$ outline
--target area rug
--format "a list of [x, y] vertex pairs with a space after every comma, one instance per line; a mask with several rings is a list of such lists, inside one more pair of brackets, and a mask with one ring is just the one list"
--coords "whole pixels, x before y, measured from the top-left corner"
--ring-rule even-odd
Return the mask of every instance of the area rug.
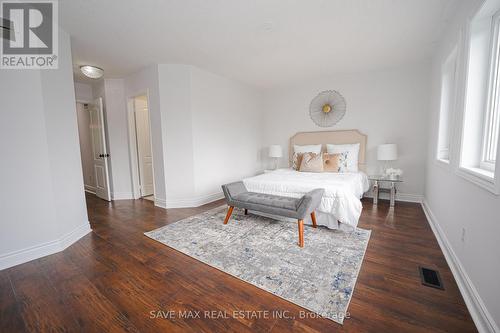
[[235, 209], [228, 224], [224, 226], [223, 222], [227, 208], [223, 206], [146, 233], [147, 236], [209, 265], [296, 304], [321, 316], [342, 324], [349, 304], [370, 236], [370, 231], [361, 229], [351, 232], [335, 231], [323, 227], [313, 228], [307, 225], [304, 232], [305, 248], [300, 248], [297, 244], [298, 238], [297, 223], [278, 221], [268, 218], [250, 214], [245, 216], [242, 210]]

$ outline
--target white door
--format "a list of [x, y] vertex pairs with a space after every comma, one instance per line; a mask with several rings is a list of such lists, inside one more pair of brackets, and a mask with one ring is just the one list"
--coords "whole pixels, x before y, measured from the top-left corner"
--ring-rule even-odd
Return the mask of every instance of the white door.
[[151, 144], [150, 128], [149, 119], [149, 114], [146, 101], [141, 99], [135, 99], [135, 114], [136, 134], [137, 142], [139, 171], [141, 195], [142, 197], [152, 195], [154, 194], [153, 167], [153, 162]]
[[93, 161], [93, 165], [95, 177], [96, 191], [96, 195], [101, 198], [108, 201], [111, 201], [110, 191], [109, 172], [108, 161], [109, 155], [107, 152], [106, 143], [106, 139], [104, 123], [103, 107], [102, 98], [97, 98], [93, 104], [89, 105], [90, 117], [90, 128], [92, 140]]

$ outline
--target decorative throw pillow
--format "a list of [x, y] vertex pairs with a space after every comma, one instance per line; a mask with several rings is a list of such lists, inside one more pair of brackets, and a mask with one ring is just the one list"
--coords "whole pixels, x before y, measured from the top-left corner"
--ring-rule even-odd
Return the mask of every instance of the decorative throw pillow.
[[320, 154], [321, 150], [321, 144], [317, 145], [294, 145], [294, 153], [292, 157], [292, 168], [295, 170], [299, 170], [301, 163], [302, 154], [307, 153], [311, 153]]
[[339, 164], [340, 154], [332, 154], [324, 153], [323, 156], [323, 171], [326, 172], [339, 172]]
[[358, 172], [358, 161], [360, 146], [359, 142], [355, 144], [339, 144], [341, 145], [333, 144], [327, 144], [327, 152], [330, 154], [337, 154], [345, 152], [348, 152], [347, 159], [347, 166], [345, 172]]
[[321, 154], [309, 153], [304, 153], [302, 157], [302, 159], [299, 170], [301, 172], [323, 172], [323, 159]]
[[304, 153], [296, 153], [296, 151], [293, 155], [292, 160], [292, 169], [298, 171], [300, 167]]
[[350, 153], [349, 151], [345, 151], [339, 154], [338, 165], [338, 172], [342, 173], [349, 172], [350, 172], [349, 167], [349, 157]]

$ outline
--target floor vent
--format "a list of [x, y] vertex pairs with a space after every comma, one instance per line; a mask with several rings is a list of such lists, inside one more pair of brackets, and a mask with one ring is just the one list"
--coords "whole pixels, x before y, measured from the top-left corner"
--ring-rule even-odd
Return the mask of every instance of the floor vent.
[[438, 271], [428, 268], [423, 267], [419, 267], [420, 274], [422, 282], [422, 284], [426, 286], [444, 290], [444, 289], [441, 278]]

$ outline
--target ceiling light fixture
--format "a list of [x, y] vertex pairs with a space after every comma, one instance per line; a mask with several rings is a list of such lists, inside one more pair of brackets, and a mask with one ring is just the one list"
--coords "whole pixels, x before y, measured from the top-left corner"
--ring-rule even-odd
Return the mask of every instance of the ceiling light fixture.
[[80, 71], [86, 76], [93, 79], [97, 79], [102, 77], [104, 73], [104, 70], [98, 67], [87, 65], [83, 65], [85, 66], [80, 66]]

